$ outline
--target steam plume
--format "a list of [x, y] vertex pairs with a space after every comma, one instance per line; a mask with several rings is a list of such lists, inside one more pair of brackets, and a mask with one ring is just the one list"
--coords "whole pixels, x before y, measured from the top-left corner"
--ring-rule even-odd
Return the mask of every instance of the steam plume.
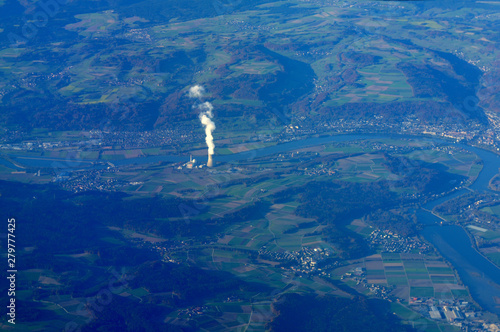
[[[204, 102], [197, 105], [197, 107], [200, 111], [199, 118], [202, 124], [205, 128], [205, 132], [206, 136], [205, 140], [208, 148], [209, 161], [207, 164], [208, 166], [212, 166], [212, 160], [211, 156], [215, 153], [214, 152], [215, 145], [213, 141], [213, 137], [212, 133], [216, 128], [215, 124], [212, 120], [213, 115], [212, 111], [214, 106], [209, 102]], [[196, 85], [189, 89], [189, 98], [202, 98], [205, 90], [202, 86]]]
[[196, 86], [192, 86], [189, 90], [189, 94], [188, 92], [190, 98], [199, 98], [203, 97], [204, 91], [205, 91], [203, 87], [198, 85], [194, 85]]
[[213, 105], [209, 102], [205, 102], [199, 105], [198, 106], [198, 107], [202, 113], [201, 114], [205, 113], [210, 118], [214, 117], [213, 116], [212, 109], [213, 111]]
[[216, 128], [214, 123], [209, 116], [210, 115], [206, 112], [204, 113], [200, 113], [200, 118], [201, 122], [205, 127], [205, 132], [206, 136], [205, 140], [208, 147], [208, 153], [209, 155], [213, 155], [215, 146], [213, 142], [213, 138], [212, 133], [215, 128]]

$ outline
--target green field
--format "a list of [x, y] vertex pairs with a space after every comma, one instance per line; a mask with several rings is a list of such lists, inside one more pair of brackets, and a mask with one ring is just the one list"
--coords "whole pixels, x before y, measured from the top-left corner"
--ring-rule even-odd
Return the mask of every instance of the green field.
[[485, 255], [492, 261], [492, 262], [498, 266], [500, 266], [500, 252], [495, 252], [497, 253], [489, 253]]
[[[365, 260], [366, 270], [366, 277], [370, 283], [386, 284], [390, 286], [395, 287], [399, 290], [397, 294], [405, 294], [410, 297], [436, 297], [453, 299], [454, 298], [469, 298], [469, 293], [463, 286], [459, 286], [453, 270], [444, 263], [438, 257], [422, 257], [419, 261], [414, 259], [398, 253], [382, 253], [380, 262], [377, 259]], [[441, 292], [443, 284], [449, 285], [454, 292]], [[378, 268], [383, 266], [383, 269]]]
[[434, 295], [434, 288], [430, 287], [411, 287], [410, 290], [410, 297], [433, 297]]
[[481, 210], [489, 213], [494, 215], [498, 217], [500, 217], [500, 205], [493, 205], [495, 206], [490, 206], [482, 208]]

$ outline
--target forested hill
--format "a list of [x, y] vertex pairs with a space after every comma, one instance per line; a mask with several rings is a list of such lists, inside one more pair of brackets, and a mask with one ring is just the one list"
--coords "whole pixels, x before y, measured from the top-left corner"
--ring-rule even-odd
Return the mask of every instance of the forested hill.
[[274, 309], [279, 313], [278, 317], [270, 324], [271, 331], [275, 332], [296, 331], [350, 331], [365, 332], [375, 331], [398, 332], [409, 332], [416, 331], [409, 326], [401, 324], [401, 322], [391, 311], [389, 307], [389, 303], [379, 300], [369, 300], [365, 298], [359, 297], [352, 299], [342, 298], [330, 296], [318, 297], [311, 295], [287, 294], [274, 305]]
[[[190, 85], [201, 84], [207, 89], [206, 99], [212, 101], [217, 122], [226, 130], [255, 130], [266, 127], [283, 128], [290, 125], [316, 130], [325, 124], [337, 121], [388, 124], [395, 126], [408, 122], [415, 125], [462, 126], [487, 125], [485, 113], [498, 111], [496, 82], [499, 76], [496, 49], [490, 42], [499, 37], [489, 14], [494, 8], [487, 4], [471, 2], [425, 5], [414, 1], [400, 8], [389, 2], [361, 2], [349, 7], [340, 3], [282, 2], [266, 0], [242, 1], [213, 0], [173, 1], [148, 0], [99, 1], [77, 0], [52, 8], [47, 19], [30, 25], [33, 15], [48, 16], [36, 6], [14, 0], [7, 0], [0, 3], [0, 44], [4, 49], [0, 58], [0, 123], [5, 127], [27, 131], [40, 127], [56, 130], [103, 129], [103, 123], [117, 131], [140, 131], [184, 126], [193, 130], [199, 127], [196, 110], [186, 93]], [[476, 17], [465, 25], [462, 17], [446, 15], [451, 10], [467, 12]]]

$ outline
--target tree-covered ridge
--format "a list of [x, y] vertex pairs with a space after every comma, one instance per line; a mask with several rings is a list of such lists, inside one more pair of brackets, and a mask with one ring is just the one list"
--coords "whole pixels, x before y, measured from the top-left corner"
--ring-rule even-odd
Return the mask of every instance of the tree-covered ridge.
[[361, 297], [356, 297], [352, 299], [329, 296], [319, 297], [311, 295], [287, 294], [274, 305], [274, 310], [279, 314], [270, 325], [270, 330], [274, 332], [289, 331], [316, 331], [320, 332], [347, 331], [365, 332], [372, 331], [403, 332], [415, 331], [409, 326], [403, 325], [399, 319], [390, 311], [389, 303], [381, 300], [371, 300]]
[[372, 210], [393, 207], [396, 203], [397, 195], [389, 190], [388, 184], [384, 182], [377, 182], [362, 184], [358, 183], [324, 182], [310, 182], [304, 187], [304, 191], [299, 194], [301, 205], [296, 209], [296, 214], [305, 217], [315, 217], [319, 221], [324, 223], [341, 224], [346, 222], [351, 219], [360, 217]]
[[410, 188], [420, 193], [429, 194], [437, 194], [451, 190], [467, 179], [465, 176], [455, 174], [448, 172], [448, 168], [444, 165], [437, 163], [431, 164], [424, 161], [406, 158], [399, 156], [393, 156], [386, 154], [385, 156], [387, 168], [394, 174], [398, 176], [396, 183], [398, 187], [406, 188]]
[[162, 300], [175, 305], [201, 305], [206, 299], [217, 300], [223, 300], [231, 296], [245, 297], [244, 292], [246, 291], [255, 293], [268, 290], [266, 286], [262, 284], [252, 284], [244, 282], [228, 272], [205, 270], [195, 267], [155, 261], [142, 264], [136, 268], [131, 284], [134, 288], [143, 287], [152, 293], [163, 293], [168, 292], [170, 296]]

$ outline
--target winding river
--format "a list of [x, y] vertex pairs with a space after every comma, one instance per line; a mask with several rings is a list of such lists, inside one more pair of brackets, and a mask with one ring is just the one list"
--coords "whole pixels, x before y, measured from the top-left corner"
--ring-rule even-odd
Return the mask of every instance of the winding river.
[[[436, 247], [439, 251], [456, 269], [462, 281], [469, 289], [474, 300], [484, 309], [500, 316], [500, 269], [476, 250], [467, 233], [462, 227], [454, 225], [439, 226], [440, 219], [428, 211], [421, 209], [417, 213], [418, 221], [427, 226], [420, 232], [422, 236]], [[489, 191], [488, 186], [490, 179], [498, 172], [500, 165], [500, 156], [488, 151], [468, 146], [461, 145], [466, 149], [477, 154], [483, 161], [483, 169], [476, 180], [469, 188], [478, 191]], [[464, 189], [447, 195], [423, 205], [426, 210], [431, 210], [436, 206], [446, 201], [464, 194], [470, 191]]]
[[[424, 209], [430, 210], [441, 203], [469, 192], [464, 189], [449, 194], [427, 203], [417, 211], [418, 221], [425, 225], [420, 234], [435, 247], [456, 269], [462, 281], [469, 289], [475, 301], [485, 309], [500, 316], [500, 269], [489, 261], [475, 249], [468, 235], [462, 227], [454, 225], [439, 226], [440, 219]], [[353, 134], [311, 138], [245, 152], [230, 155], [216, 156], [216, 161], [231, 163], [240, 163], [257, 158], [310, 146], [336, 142], [345, 142], [363, 139], [390, 138], [405, 138], [449, 145], [452, 144], [463, 148], [478, 155], [483, 161], [484, 166], [476, 181], [468, 188], [478, 191], [488, 191], [489, 180], [498, 172], [500, 165], [500, 156], [488, 151], [461, 144], [455, 144], [442, 140], [433, 138], [398, 135], [366, 134]], [[45, 158], [25, 158], [12, 156], [11, 158], [18, 164], [34, 167], [46, 167], [64, 170], [99, 168], [108, 166], [93, 160], [51, 159]], [[188, 160], [186, 156], [153, 156], [113, 161], [114, 165], [119, 166], [165, 162], [180, 162]], [[12, 163], [4, 160], [3, 164], [7, 165]]]

